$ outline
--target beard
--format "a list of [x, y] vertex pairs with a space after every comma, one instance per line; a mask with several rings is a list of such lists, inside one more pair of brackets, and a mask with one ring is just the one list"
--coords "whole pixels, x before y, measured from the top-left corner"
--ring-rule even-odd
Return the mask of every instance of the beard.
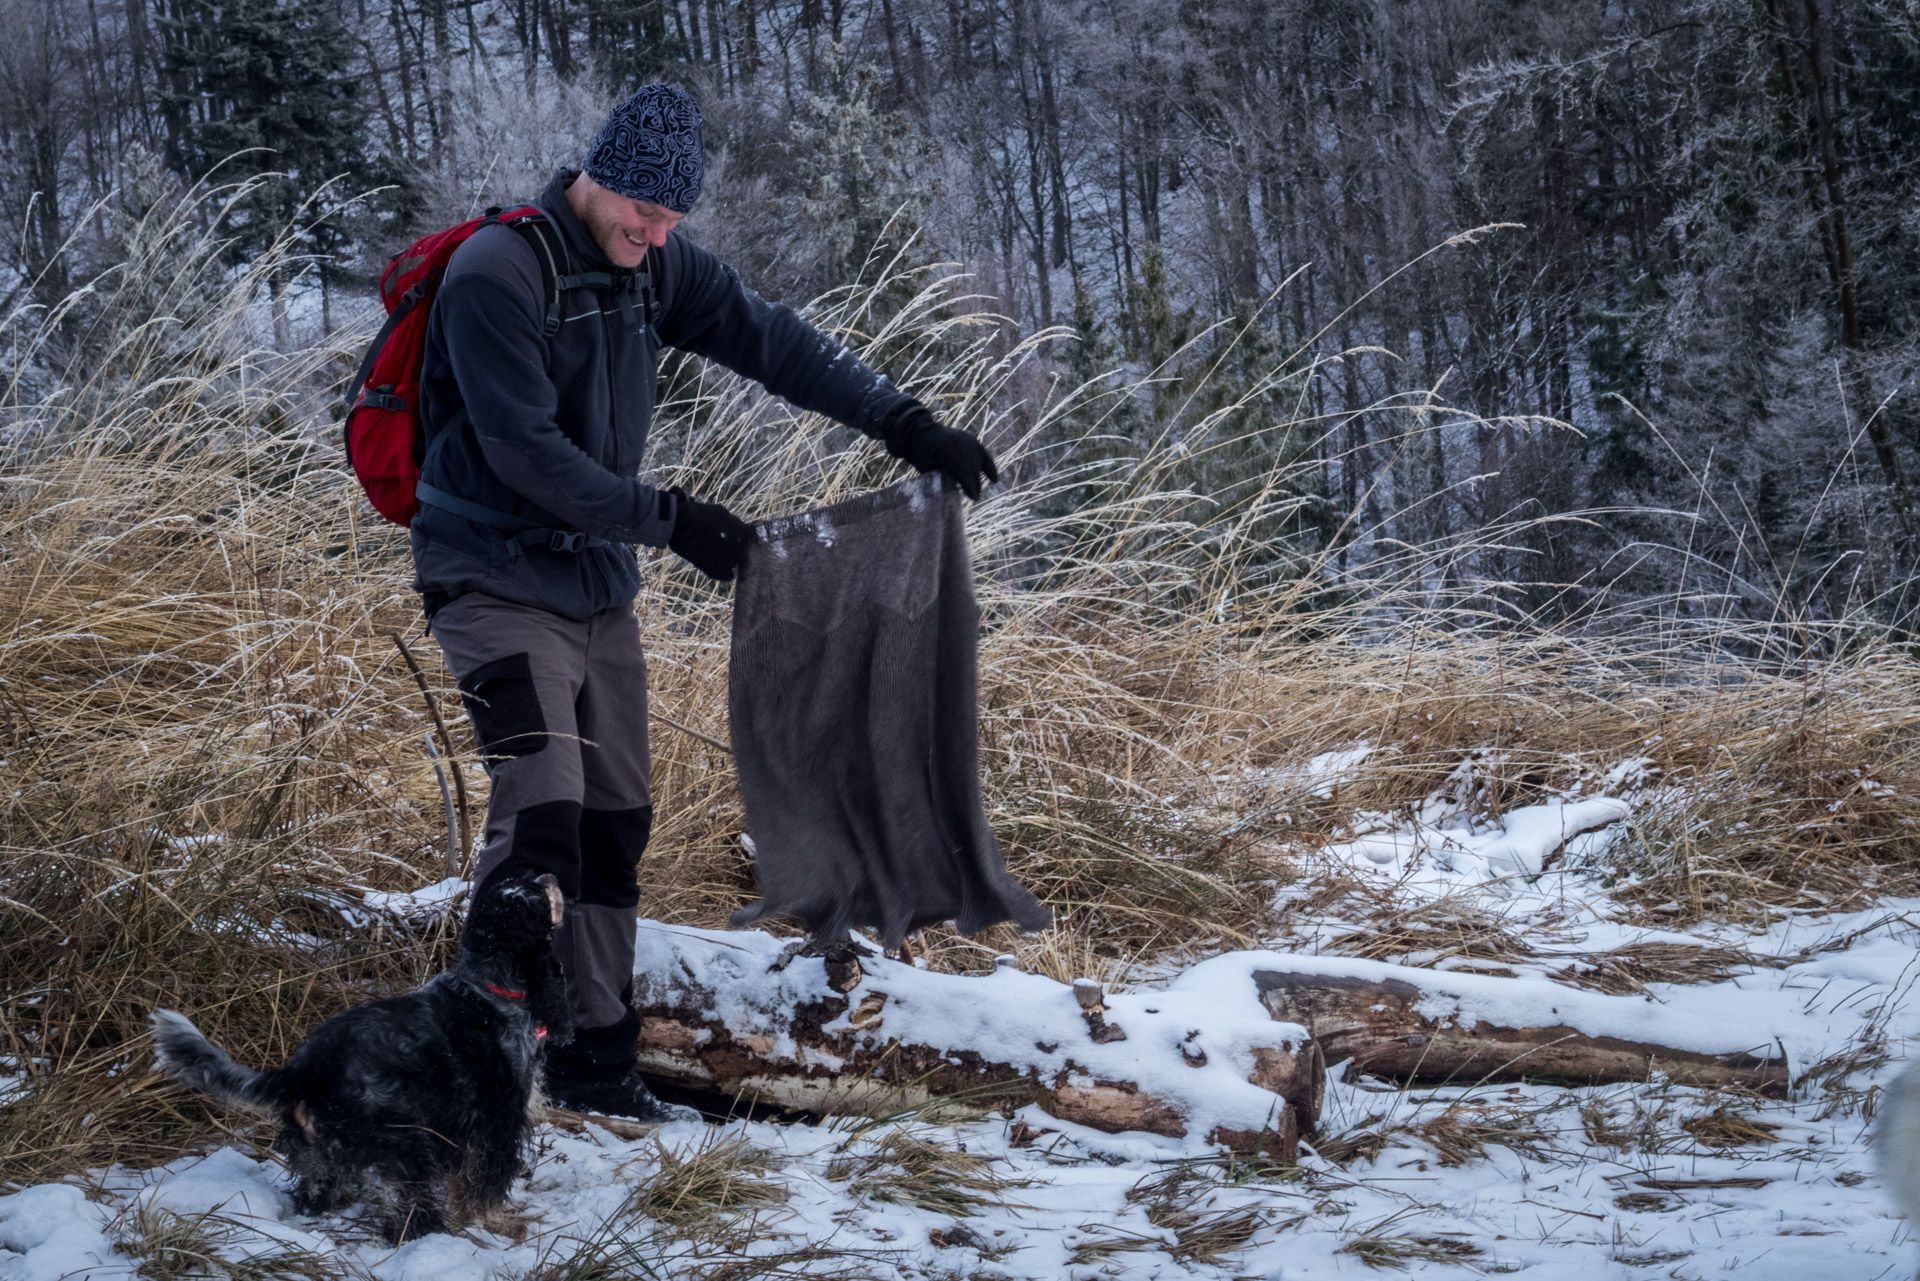
[[597, 209], [591, 209], [582, 219], [594, 241], [610, 262], [622, 268], [636, 268], [644, 258], [649, 246], [630, 240], [620, 224]]

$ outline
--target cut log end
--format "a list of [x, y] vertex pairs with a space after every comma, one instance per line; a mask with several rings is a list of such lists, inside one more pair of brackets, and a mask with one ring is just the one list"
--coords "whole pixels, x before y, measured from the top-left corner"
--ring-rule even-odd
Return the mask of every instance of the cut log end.
[[1311, 1135], [1318, 1131], [1325, 1101], [1326, 1061], [1318, 1042], [1307, 1040], [1288, 1051], [1262, 1047], [1254, 1048], [1255, 1069], [1249, 1078], [1251, 1082], [1283, 1097], [1298, 1134]]
[[1298, 1165], [1298, 1144], [1300, 1136], [1293, 1111], [1289, 1108], [1279, 1113], [1271, 1127], [1257, 1131], [1216, 1127], [1208, 1136], [1209, 1141], [1224, 1147], [1238, 1156], [1258, 1159], [1289, 1166]]

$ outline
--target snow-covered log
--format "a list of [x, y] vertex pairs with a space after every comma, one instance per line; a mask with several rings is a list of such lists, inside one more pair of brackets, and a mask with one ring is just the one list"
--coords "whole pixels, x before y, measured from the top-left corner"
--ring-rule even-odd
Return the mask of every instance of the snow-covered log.
[[1305, 1026], [1332, 1062], [1350, 1061], [1349, 1071], [1426, 1084], [1546, 1079], [1588, 1084], [1646, 1081], [1658, 1072], [1678, 1084], [1738, 1088], [1779, 1095], [1789, 1087], [1788, 1066], [1761, 1029], [1726, 1027], [1723, 1021], [1693, 1018], [1638, 997], [1609, 996], [1560, 986], [1543, 980], [1421, 970], [1339, 958], [1274, 956], [1251, 974], [1272, 1017]]
[[1165, 991], [1111, 994], [1005, 968], [985, 976], [940, 975], [885, 957], [795, 956], [783, 966], [783, 942], [760, 933], [710, 932], [642, 923], [634, 999], [641, 1018], [641, 1070], [691, 1089], [814, 1113], [888, 1115], [939, 1096], [965, 1095], [988, 1107], [1034, 1105], [1054, 1118], [1111, 1133], [1136, 1131], [1293, 1161], [1298, 1135], [1318, 1124], [1325, 1061], [1302, 1029], [1272, 1020], [1247, 977], [1221, 987], [1173, 985]]

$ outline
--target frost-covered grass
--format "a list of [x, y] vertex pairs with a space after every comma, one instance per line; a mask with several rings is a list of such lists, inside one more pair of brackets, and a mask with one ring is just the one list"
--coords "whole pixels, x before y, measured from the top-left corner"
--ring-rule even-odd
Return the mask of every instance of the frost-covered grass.
[[[820, 316], [959, 424], [988, 433], [1010, 480], [969, 514], [983, 599], [982, 743], [988, 800], [1011, 865], [1059, 914], [1045, 935], [925, 936], [915, 947], [935, 969], [984, 973], [1006, 951], [1038, 974], [1149, 984], [1221, 951], [1280, 945], [1429, 966], [1476, 961], [1632, 993], [1675, 982], [1746, 983], [1783, 929], [1868, 928], [1884, 896], [1911, 893], [1920, 845], [1919, 664], [1875, 636], [1789, 617], [1761, 627], [1725, 621], [1708, 597], [1557, 626], [1518, 613], [1508, 587], [1471, 580], [1475, 541], [1319, 555], [1301, 539], [1307, 481], [1334, 428], [1295, 411], [1311, 357], [1222, 399], [1140, 375], [1050, 389], [1037, 349], [940, 282], [877, 268], [867, 288], [822, 301]], [[0, 416], [0, 908], [0, 1176], [130, 1188], [232, 1122], [155, 1083], [142, 1037], [150, 1008], [175, 1004], [244, 1061], [276, 1061], [328, 1012], [415, 981], [445, 962], [447, 921], [386, 906], [445, 875], [446, 819], [425, 741], [432, 725], [390, 633], [408, 637], [445, 712], [458, 707], [409, 594], [405, 537], [363, 508], [329, 437], [329, 407], [365, 327], [311, 352], [262, 351], [245, 323], [263, 271], [226, 271], [199, 206], [154, 215], [135, 238], [136, 258], [56, 314], [4, 316], [10, 376]], [[1617, 1231], [1594, 1260], [1808, 1209], [1785, 1189], [1627, 1189], [1616, 1196], [1675, 1196], [1679, 1217], [1623, 1219], [1609, 1175], [1700, 1178], [1771, 1161], [1830, 1200], [1859, 1251], [1891, 1236], [1867, 1186], [1821, 1183], [1860, 1168], [1860, 1110], [1894, 1041], [1880, 1036], [1808, 1068], [1811, 1095], [1752, 1113], [1774, 1140], [1703, 1149], [1704, 1136], [1745, 1134], [1746, 1102], [1648, 1094], [1382, 1095], [1340, 1086], [1332, 1141], [1355, 1154], [1286, 1173], [1193, 1165], [1172, 1190], [1126, 1195], [1168, 1175], [1152, 1155], [1061, 1132], [1022, 1148], [1004, 1119], [910, 1133], [984, 1161], [915, 1166], [926, 1150], [756, 1123], [736, 1130], [767, 1162], [715, 1172], [719, 1139], [669, 1133], [670, 1149], [556, 1135], [534, 1181], [527, 1251], [551, 1275], [616, 1275], [680, 1213], [786, 1270], [1061, 1275], [1061, 1268], [1270, 1270], [1300, 1248], [1327, 1265], [1495, 1266], [1520, 1251]], [[715, 927], [752, 889], [724, 741], [728, 600], [673, 559], [644, 552], [658, 816], [642, 911], [663, 922]], [[711, 372], [679, 370], [654, 441], [653, 475], [761, 518], [796, 511], [898, 476], [874, 446]], [[653, 1215], [629, 1194], [672, 1162], [705, 1162], [683, 1184], [762, 1189]], [[106, 1240], [174, 1231], [167, 1221], [117, 1220], [124, 1198], [99, 1203]], [[1596, 833], [1542, 842], [1546, 811], [1583, 805]], [[1434, 415], [1374, 408], [1375, 442], [1403, 440]], [[453, 748], [478, 818], [486, 789], [457, 716]], [[1226, 489], [1198, 490], [1227, 457], [1271, 459]], [[1770, 1258], [1796, 1257], [1804, 1241], [1769, 1238]], [[882, 324], [870, 309], [881, 296], [909, 301]], [[211, 1240], [228, 1230], [211, 1218], [178, 1229]], [[1857, 1002], [1898, 986], [1876, 969]], [[222, 1186], [266, 1186], [253, 1166]]]

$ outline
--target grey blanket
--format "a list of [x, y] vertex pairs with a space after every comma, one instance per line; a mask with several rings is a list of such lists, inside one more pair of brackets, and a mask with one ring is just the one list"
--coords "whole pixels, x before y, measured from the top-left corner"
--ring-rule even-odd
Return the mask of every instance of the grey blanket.
[[979, 786], [977, 730], [977, 642], [979, 619], [958, 493], [934, 474], [796, 516], [763, 523], [736, 588], [730, 676], [730, 735], [763, 897], [732, 916], [736, 926], [779, 915], [797, 918], [817, 940], [841, 939], [849, 927], [873, 928], [893, 948], [913, 929], [950, 919], [966, 934], [1011, 919], [1032, 930], [1048, 925], [1049, 912], [1009, 875], [987, 822]]

